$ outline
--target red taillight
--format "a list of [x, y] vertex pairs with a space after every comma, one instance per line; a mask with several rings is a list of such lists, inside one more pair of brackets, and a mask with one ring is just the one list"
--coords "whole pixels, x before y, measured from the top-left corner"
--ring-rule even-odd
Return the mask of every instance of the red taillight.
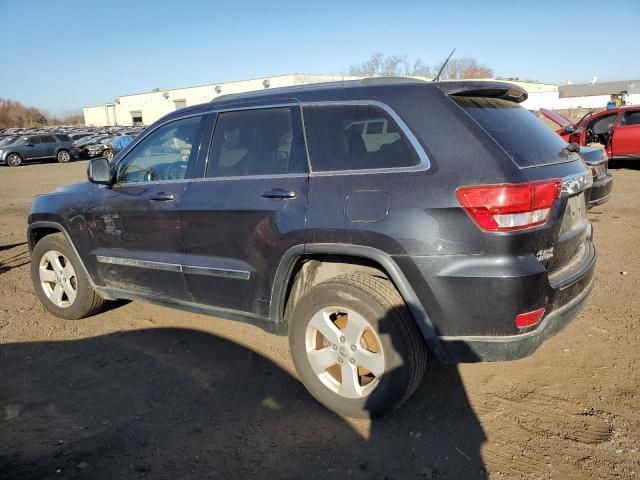
[[518, 328], [525, 328], [530, 327], [538, 323], [541, 319], [545, 311], [544, 307], [533, 311], [520, 314], [515, 317], [515, 326]]
[[560, 195], [562, 182], [560, 178], [527, 183], [472, 186], [459, 188], [456, 193], [458, 200], [468, 214], [478, 225], [482, 230], [490, 232], [500, 232], [520, 230], [537, 226], [545, 223], [554, 202]]

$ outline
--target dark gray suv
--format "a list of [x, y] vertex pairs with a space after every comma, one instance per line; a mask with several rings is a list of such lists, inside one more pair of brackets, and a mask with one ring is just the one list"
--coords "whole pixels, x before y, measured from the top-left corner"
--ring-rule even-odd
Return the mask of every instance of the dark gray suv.
[[350, 416], [379, 416], [402, 404], [420, 383], [428, 355], [443, 362], [497, 361], [526, 357], [579, 313], [593, 286], [596, 255], [586, 214], [592, 177], [582, 158], [520, 105], [527, 93], [514, 85], [498, 82], [420, 82], [371, 80], [271, 90], [223, 97], [211, 103], [175, 111], [149, 127], [112, 162], [94, 158], [88, 165], [89, 182], [71, 185], [35, 199], [29, 219], [28, 235], [34, 287], [47, 310], [63, 318], [80, 318], [98, 312], [108, 299], [137, 299], [254, 323], [289, 337], [290, 349], [299, 376], [313, 396], [329, 408]]
[[15, 167], [21, 165], [25, 162], [39, 160], [55, 159], [61, 163], [67, 163], [72, 159], [70, 138], [64, 134], [42, 134], [38, 135], [28, 135], [20, 137], [18, 140], [8, 145], [0, 147], [0, 164], [3, 164]]

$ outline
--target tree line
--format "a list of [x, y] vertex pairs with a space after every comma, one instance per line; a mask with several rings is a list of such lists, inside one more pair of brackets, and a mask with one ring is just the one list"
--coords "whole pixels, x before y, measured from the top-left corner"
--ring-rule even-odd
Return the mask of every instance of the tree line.
[[[412, 76], [435, 77], [445, 61], [444, 59], [436, 64], [430, 66], [421, 59], [410, 60], [407, 56], [397, 55], [385, 56], [381, 53], [374, 53], [369, 59], [362, 63], [353, 65], [349, 69], [349, 75], [373, 77], [388, 76]], [[442, 71], [440, 78], [446, 80], [480, 78], [493, 78], [494, 74], [493, 69], [486, 64], [482, 64], [472, 57], [452, 57]]]
[[50, 115], [46, 112], [34, 107], [27, 107], [20, 102], [7, 99], [0, 98], [0, 128], [31, 128], [49, 125], [80, 125], [84, 123], [84, 116], [80, 113], [71, 113], [63, 115], [59, 117]]

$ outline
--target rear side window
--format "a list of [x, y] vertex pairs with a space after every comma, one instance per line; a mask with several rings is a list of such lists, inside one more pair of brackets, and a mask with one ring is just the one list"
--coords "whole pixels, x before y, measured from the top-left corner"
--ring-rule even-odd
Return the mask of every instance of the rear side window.
[[624, 125], [640, 125], [640, 110], [636, 111], [629, 111], [625, 112], [623, 116], [622, 123]]
[[298, 155], [302, 142], [300, 129], [295, 126], [291, 107], [279, 107], [281, 108], [254, 109], [219, 113], [216, 122], [206, 176], [211, 177], [231, 177], [295, 173]]
[[[410, 167], [421, 163], [418, 155], [399, 127], [385, 111], [377, 106], [361, 105], [324, 105], [304, 107], [304, 122], [312, 168], [315, 172]], [[388, 130], [383, 134], [383, 127], [386, 122]]]
[[45, 144], [50, 143], [56, 143], [56, 139], [53, 136], [49, 135], [44, 135], [40, 137], [41, 139], [41, 143]]
[[450, 97], [480, 125], [507, 153], [519, 167], [523, 168], [567, 161], [567, 157], [561, 154], [566, 144], [561, 137], [548, 128], [530, 112], [513, 102], [501, 99], [478, 97]]
[[67, 142], [70, 141], [70, 137], [68, 135], [64, 134], [57, 134], [55, 135], [58, 140], [59, 141], [63, 142]]

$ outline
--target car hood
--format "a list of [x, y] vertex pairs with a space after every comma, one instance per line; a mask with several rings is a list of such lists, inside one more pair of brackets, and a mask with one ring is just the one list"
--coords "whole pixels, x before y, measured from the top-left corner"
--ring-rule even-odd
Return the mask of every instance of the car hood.
[[59, 187], [51, 193], [79, 193], [86, 192], [90, 191], [93, 185], [90, 181], [86, 181], [65, 185]]
[[541, 114], [561, 127], [565, 127], [569, 125], [573, 125], [573, 122], [554, 111], [542, 108], [540, 110]]

